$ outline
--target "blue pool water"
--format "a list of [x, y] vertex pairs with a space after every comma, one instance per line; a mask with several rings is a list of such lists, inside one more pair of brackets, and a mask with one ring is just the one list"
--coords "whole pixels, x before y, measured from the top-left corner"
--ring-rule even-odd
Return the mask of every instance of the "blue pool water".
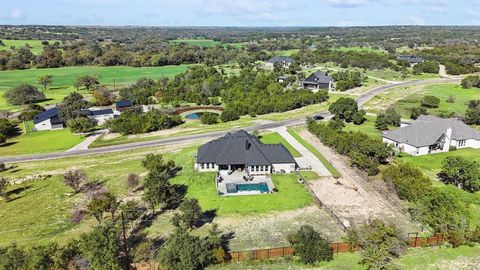
[[259, 191], [262, 193], [266, 193], [270, 192], [268, 185], [264, 182], [260, 183], [244, 184], [226, 184], [227, 192], [228, 193], [236, 193], [246, 191]]
[[202, 113], [193, 113], [189, 114], [185, 116], [187, 118], [185, 119], [195, 120], [200, 119], [200, 118], [202, 115]]

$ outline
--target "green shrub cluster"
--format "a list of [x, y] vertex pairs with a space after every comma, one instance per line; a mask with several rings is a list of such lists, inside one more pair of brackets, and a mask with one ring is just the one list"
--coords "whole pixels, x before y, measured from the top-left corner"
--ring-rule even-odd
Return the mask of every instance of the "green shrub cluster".
[[165, 129], [171, 128], [180, 124], [183, 122], [180, 116], [176, 115], [172, 116], [157, 110], [154, 110], [144, 113], [138, 110], [127, 110], [120, 115], [120, 117], [112, 119], [106, 122], [106, 126], [113, 132], [117, 132], [123, 135], [145, 133]]
[[339, 129], [332, 128], [330, 125], [309, 120], [308, 123], [308, 130], [315, 135], [325, 144], [335, 149], [340, 154], [345, 155], [350, 157], [353, 165], [366, 172], [370, 175], [374, 175], [378, 174], [380, 164], [387, 162], [387, 158], [391, 156], [392, 150], [390, 146], [388, 146], [378, 139], [373, 139], [364, 133], [358, 132], [346, 132]]

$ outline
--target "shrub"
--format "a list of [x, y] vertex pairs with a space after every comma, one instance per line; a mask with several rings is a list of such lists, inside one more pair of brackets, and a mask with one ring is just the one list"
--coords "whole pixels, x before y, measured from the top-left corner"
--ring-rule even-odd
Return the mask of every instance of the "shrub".
[[430, 193], [431, 189], [432, 183], [431, 179], [424, 175], [421, 170], [414, 166], [408, 163], [400, 162], [401, 163], [394, 164], [388, 167], [382, 174], [382, 178], [385, 182], [394, 184], [396, 192], [400, 199], [407, 200], [413, 202], [415, 202], [419, 200], [429, 193]]
[[462, 87], [467, 89], [469, 88], [476, 87], [480, 87], [480, 76], [476, 75], [471, 75], [473, 76], [468, 76], [462, 79], [461, 84]]
[[75, 117], [77, 118], [72, 118], [67, 121], [67, 125], [71, 130], [72, 132], [77, 133], [86, 133], [91, 131], [95, 128], [97, 123], [94, 119], [86, 118], [88, 117]]
[[226, 122], [238, 120], [240, 118], [238, 113], [236, 111], [227, 109], [223, 111], [220, 117], [220, 118], [222, 122]]
[[354, 98], [343, 98], [343, 97], [332, 103], [329, 107], [329, 112], [335, 115], [335, 118], [338, 119], [344, 120], [351, 123], [353, 115], [358, 111], [358, 105]]
[[333, 260], [333, 253], [331, 248], [328, 242], [317, 232], [309, 225], [302, 225], [297, 233], [289, 235], [288, 239], [295, 251], [295, 254], [299, 256], [302, 262], [307, 264], [311, 264], [322, 261], [329, 261]]
[[216, 113], [208, 112], [204, 112], [201, 117], [200, 119], [202, 124], [210, 125], [217, 124], [218, 122], [218, 115]]
[[418, 118], [421, 115], [426, 115], [427, 113], [427, 109], [425, 107], [417, 106], [419, 107], [415, 107], [411, 108], [410, 114], [410, 118], [414, 120]]
[[12, 89], [5, 92], [4, 97], [10, 105], [20, 105], [32, 103], [38, 101], [45, 99], [45, 95], [41, 92], [35, 87], [31, 85], [25, 84], [21, 84]]
[[364, 123], [365, 119], [366, 112], [364, 110], [360, 110], [353, 114], [352, 118], [352, 122], [356, 125], [360, 125]]
[[422, 100], [421, 101], [421, 105], [428, 108], [438, 108], [440, 103], [440, 99], [434, 96], [424, 96]]
[[444, 159], [442, 163], [442, 171], [438, 175], [441, 181], [446, 184], [451, 184], [470, 192], [480, 191], [480, 166], [477, 161], [471, 160], [467, 160], [466, 158], [459, 156], [449, 156]]
[[133, 110], [127, 110], [120, 115], [120, 117], [107, 121], [105, 125], [113, 132], [117, 132], [123, 135], [146, 133], [158, 130], [168, 129], [176, 126], [182, 123], [181, 117], [177, 115], [171, 116], [163, 112], [157, 110], [153, 110], [145, 113], [139, 111]]

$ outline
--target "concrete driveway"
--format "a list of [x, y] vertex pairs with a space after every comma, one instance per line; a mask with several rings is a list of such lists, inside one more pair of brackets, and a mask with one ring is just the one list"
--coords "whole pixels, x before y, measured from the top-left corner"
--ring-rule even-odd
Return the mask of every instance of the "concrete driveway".
[[303, 156], [295, 158], [300, 168], [307, 168], [311, 167], [312, 171], [316, 172], [320, 176], [332, 176], [328, 170], [318, 158], [298, 141], [288, 132], [286, 127], [279, 127], [272, 130], [278, 133], [294, 148]]

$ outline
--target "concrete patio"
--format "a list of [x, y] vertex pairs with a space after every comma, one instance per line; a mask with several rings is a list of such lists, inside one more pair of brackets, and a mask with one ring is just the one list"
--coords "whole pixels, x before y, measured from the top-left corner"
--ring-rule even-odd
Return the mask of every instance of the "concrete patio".
[[[218, 193], [221, 196], [238, 196], [245, 195], [268, 194], [257, 190], [251, 191], [240, 191], [236, 193], [227, 193], [227, 184], [253, 184], [266, 183], [270, 192], [274, 189], [274, 186], [270, 176], [268, 175], [258, 175], [252, 176], [254, 175], [249, 176], [243, 171], [235, 171], [229, 174], [228, 171], [223, 171], [219, 171], [218, 177], [215, 179]], [[244, 180], [244, 177], [247, 177], [249, 179], [248, 181]], [[221, 182], [218, 182], [219, 178], [222, 178]]]

